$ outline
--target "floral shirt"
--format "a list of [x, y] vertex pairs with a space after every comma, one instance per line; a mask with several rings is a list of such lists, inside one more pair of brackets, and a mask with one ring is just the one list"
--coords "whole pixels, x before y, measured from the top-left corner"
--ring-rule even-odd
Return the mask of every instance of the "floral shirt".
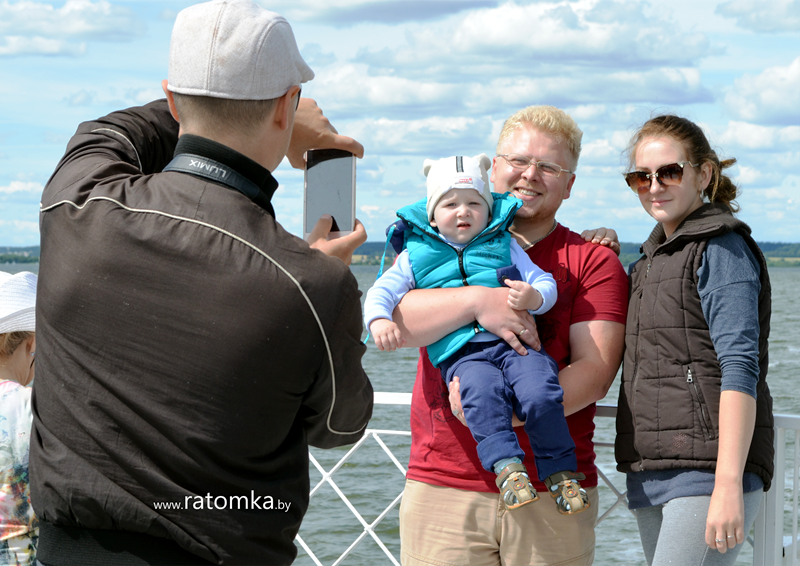
[[31, 404], [31, 389], [20, 385], [12, 381], [0, 381], [0, 563], [21, 566], [35, 563], [36, 544], [38, 539], [38, 524], [30, 503], [28, 471], [30, 430], [32, 421]]

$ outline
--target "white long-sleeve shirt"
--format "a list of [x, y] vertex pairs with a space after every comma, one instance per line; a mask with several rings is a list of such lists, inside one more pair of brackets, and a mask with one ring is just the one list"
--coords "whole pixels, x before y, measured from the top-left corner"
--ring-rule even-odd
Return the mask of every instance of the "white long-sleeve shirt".
[[[403, 250], [398, 256], [393, 266], [386, 270], [367, 293], [364, 308], [365, 325], [369, 329], [370, 324], [375, 320], [381, 318], [392, 320], [392, 314], [394, 309], [408, 291], [415, 289], [415, 279], [407, 250]], [[545, 313], [555, 304], [557, 297], [557, 289], [554, 277], [534, 264], [513, 238], [510, 243], [511, 262], [517, 267], [523, 279], [541, 294], [543, 301], [541, 307], [529, 313], [536, 315]], [[488, 341], [498, 339], [497, 335], [487, 332], [481, 332], [469, 341]]]

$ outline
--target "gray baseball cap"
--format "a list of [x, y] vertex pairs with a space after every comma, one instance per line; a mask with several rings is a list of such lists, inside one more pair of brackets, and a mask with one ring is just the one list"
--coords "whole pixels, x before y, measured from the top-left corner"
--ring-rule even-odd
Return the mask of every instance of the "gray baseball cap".
[[285, 18], [274, 12], [266, 10], [249, 0], [215, 0], [187, 7], [178, 14], [171, 37], [168, 80], [168, 89], [174, 93], [244, 100], [262, 100], [280, 97], [292, 87], [313, 79], [314, 73], [300, 55], [291, 27]]

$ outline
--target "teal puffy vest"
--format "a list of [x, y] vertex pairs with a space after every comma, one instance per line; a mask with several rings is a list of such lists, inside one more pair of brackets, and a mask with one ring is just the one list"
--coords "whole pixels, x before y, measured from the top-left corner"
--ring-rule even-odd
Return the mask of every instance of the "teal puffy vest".
[[[511, 235], [508, 231], [517, 210], [524, 203], [507, 193], [501, 194], [493, 193], [494, 201], [490, 223], [482, 232], [461, 249], [446, 243], [429, 224], [426, 211], [426, 198], [400, 209], [397, 214], [405, 223], [403, 248], [407, 249], [417, 288], [448, 288], [475, 285], [490, 287], [500, 287], [496, 270], [511, 265], [510, 244]], [[485, 330], [476, 323], [464, 326], [429, 346], [428, 355], [433, 365], [437, 366], [466, 344], [475, 334]]]

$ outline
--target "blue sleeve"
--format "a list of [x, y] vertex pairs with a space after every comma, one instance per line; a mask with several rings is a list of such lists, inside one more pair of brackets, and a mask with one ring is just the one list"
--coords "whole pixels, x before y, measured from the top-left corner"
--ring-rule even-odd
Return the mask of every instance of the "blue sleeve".
[[730, 233], [709, 240], [698, 273], [698, 290], [704, 315], [709, 327], [711, 339], [722, 370], [721, 390], [736, 390], [756, 397], [756, 387], [759, 377], [759, 323], [758, 300], [760, 289], [760, 266], [744, 239], [736, 233]]
[[364, 310], [365, 325], [368, 330], [372, 321], [378, 318], [385, 318], [392, 321], [392, 314], [394, 309], [408, 291], [415, 288], [415, 280], [408, 257], [408, 253], [404, 250], [397, 258], [394, 264], [381, 275], [366, 295]]

